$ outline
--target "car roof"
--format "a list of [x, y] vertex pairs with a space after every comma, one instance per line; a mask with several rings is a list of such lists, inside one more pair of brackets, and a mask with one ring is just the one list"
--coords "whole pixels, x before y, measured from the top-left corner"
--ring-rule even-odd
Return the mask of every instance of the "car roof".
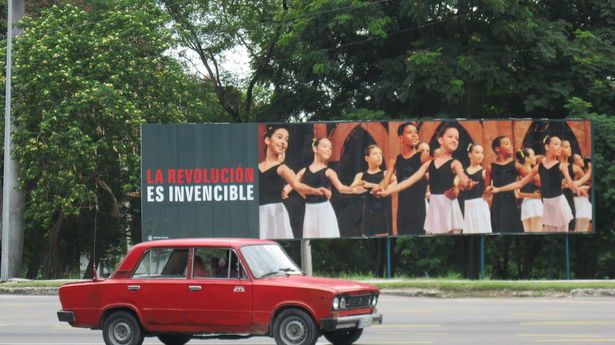
[[245, 245], [264, 244], [277, 244], [277, 242], [266, 240], [242, 238], [191, 238], [187, 239], [174, 239], [158, 240], [143, 242], [134, 247], [185, 247], [208, 246], [228, 246], [237, 248]]

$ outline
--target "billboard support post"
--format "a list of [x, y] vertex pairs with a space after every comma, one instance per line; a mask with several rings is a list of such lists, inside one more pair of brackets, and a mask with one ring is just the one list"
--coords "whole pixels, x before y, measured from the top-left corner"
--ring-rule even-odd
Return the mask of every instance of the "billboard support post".
[[312, 276], [312, 260], [310, 240], [301, 239], [301, 261], [302, 269], [306, 275], [311, 276]]
[[565, 234], [565, 251], [566, 271], [566, 279], [569, 280], [570, 280], [570, 259], [569, 240], [569, 235], [567, 234]]
[[481, 234], [480, 239], [480, 280], [484, 280], [485, 278], [484, 264], [485, 254], [485, 236]]
[[386, 254], [387, 278], [392, 278], [391, 265], [391, 238], [387, 236], [386, 249]]

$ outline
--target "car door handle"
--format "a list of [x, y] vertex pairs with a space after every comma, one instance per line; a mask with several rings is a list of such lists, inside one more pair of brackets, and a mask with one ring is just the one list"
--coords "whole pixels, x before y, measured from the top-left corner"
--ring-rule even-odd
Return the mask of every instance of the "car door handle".
[[130, 285], [126, 288], [130, 291], [136, 291], [140, 289], [140, 286], [138, 285]]
[[190, 286], [188, 288], [189, 291], [199, 291], [203, 288], [201, 286], [197, 286], [194, 285]]

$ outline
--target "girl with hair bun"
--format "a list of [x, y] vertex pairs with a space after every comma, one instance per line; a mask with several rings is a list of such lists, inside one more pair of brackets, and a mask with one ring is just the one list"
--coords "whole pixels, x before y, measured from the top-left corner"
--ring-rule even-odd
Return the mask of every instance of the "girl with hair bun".
[[259, 237], [262, 239], [290, 239], [294, 238], [288, 213], [283, 203], [283, 189], [286, 184], [290, 184], [294, 189], [301, 193], [317, 195], [330, 195], [330, 191], [325, 188], [312, 188], [300, 182], [294, 173], [287, 165], [283, 163], [283, 158], [288, 147], [289, 133], [286, 128], [279, 126], [268, 126], [264, 139], [266, 150], [266, 159], [258, 164], [259, 176]]
[[[383, 162], [383, 156], [382, 149], [377, 145], [370, 145], [364, 150], [365, 155], [364, 158], [368, 165], [367, 171], [357, 173], [350, 187], [355, 188], [360, 186], [366, 189], [363, 199], [362, 215], [361, 220], [361, 236], [389, 235], [391, 229], [390, 202], [390, 198], [379, 198], [373, 195], [369, 192], [380, 189], [379, 185], [383, 182], [387, 172], [380, 169]], [[393, 186], [398, 182], [394, 174], [390, 182]]]
[[[538, 175], [520, 190], [519, 195], [522, 199], [521, 208], [521, 218], [523, 225], [524, 232], [542, 232], [543, 228], [542, 220], [544, 209], [543, 203], [541, 199], [540, 188], [540, 180]], [[525, 148], [516, 152], [516, 157], [520, 165], [520, 175], [523, 177], [531, 173], [534, 166], [538, 163], [533, 149], [529, 148]]]
[[[495, 162], [491, 163], [487, 169], [486, 180], [487, 185], [492, 185], [495, 187], [500, 187], [516, 181], [518, 176], [518, 168], [512, 157], [513, 153], [513, 148], [511, 140], [505, 136], [498, 136], [492, 142], [492, 149], [497, 157]], [[491, 215], [492, 229], [494, 233], [509, 233], [522, 232], [522, 226], [520, 217], [520, 211], [518, 207], [514, 191], [511, 191], [494, 195], [491, 207]]]
[[[576, 211], [575, 226], [575, 232], [589, 232], [589, 225], [592, 219], [592, 205], [588, 197], [582, 196], [574, 196], [573, 199]], [[583, 175], [579, 174], [575, 174], [575, 184], [578, 186], [579, 181], [584, 184], [591, 183], [590, 181], [592, 172], [592, 164], [590, 158], [583, 159], [579, 154], [574, 154], [573, 157], [574, 165], [578, 167], [583, 173]]]
[[468, 178], [478, 183], [472, 188], [462, 192], [464, 199], [464, 225], [463, 234], [480, 233], [492, 233], [489, 207], [483, 196], [485, 189], [485, 170], [481, 165], [484, 158], [484, 150], [481, 144], [470, 144], [468, 147], [468, 156], [470, 160], [470, 165], [464, 170]]
[[[313, 188], [325, 188], [330, 191], [331, 183], [340, 193], [351, 194], [357, 194], [364, 193], [365, 189], [360, 186], [351, 188], [341, 183], [336, 172], [326, 165], [331, 156], [332, 152], [332, 144], [328, 138], [315, 138], [312, 143], [312, 148], [314, 155], [313, 163], [299, 171], [297, 176], [300, 181]], [[304, 221], [303, 226], [303, 238], [331, 238], [340, 237], [340, 233], [336, 215], [328, 197], [321, 195], [302, 195], [306, 200]]]
[[567, 163], [558, 161], [562, 151], [561, 144], [561, 140], [557, 137], [551, 137], [547, 136], [543, 141], [545, 146], [546, 158], [539, 164], [532, 168], [531, 172], [522, 179], [518, 181], [499, 187], [492, 186], [488, 188], [488, 192], [496, 193], [516, 190], [528, 184], [538, 174], [540, 175], [541, 185], [541, 192], [544, 204], [543, 222], [547, 232], [567, 232], [568, 228], [568, 224], [573, 218], [571, 209], [563, 194], [562, 185], [562, 179], [570, 186], [571, 190], [580, 196], [588, 196], [585, 190], [576, 186], [569, 175]]

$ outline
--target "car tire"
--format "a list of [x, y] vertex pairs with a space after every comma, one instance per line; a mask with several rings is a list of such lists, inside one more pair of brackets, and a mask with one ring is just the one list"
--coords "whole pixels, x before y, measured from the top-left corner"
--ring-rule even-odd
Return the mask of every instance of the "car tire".
[[191, 336], [190, 335], [180, 334], [161, 334], [157, 336], [159, 337], [158, 338], [163, 344], [168, 345], [183, 345], [187, 343], [191, 340]]
[[140, 325], [136, 318], [131, 313], [123, 311], [117, 311], [108, 316], [105, 320], [103, 326], [103, 337], [106, 345], [142, 345], [144, 338], [144, 334]]
[[310, 315], [304, 311], [299, 309], [294, 308], [282, 311], [274, 320], [272, 331], [277, 345], [314, 345], [319, 337], [319, 332], [316, 324]]
[[350, 328], [348, 329], [338, 330], [324, 333], [325, 338], [334, 345], [350, 345], [357, 341], [362, 334], [364, 329], [354, 328]]

